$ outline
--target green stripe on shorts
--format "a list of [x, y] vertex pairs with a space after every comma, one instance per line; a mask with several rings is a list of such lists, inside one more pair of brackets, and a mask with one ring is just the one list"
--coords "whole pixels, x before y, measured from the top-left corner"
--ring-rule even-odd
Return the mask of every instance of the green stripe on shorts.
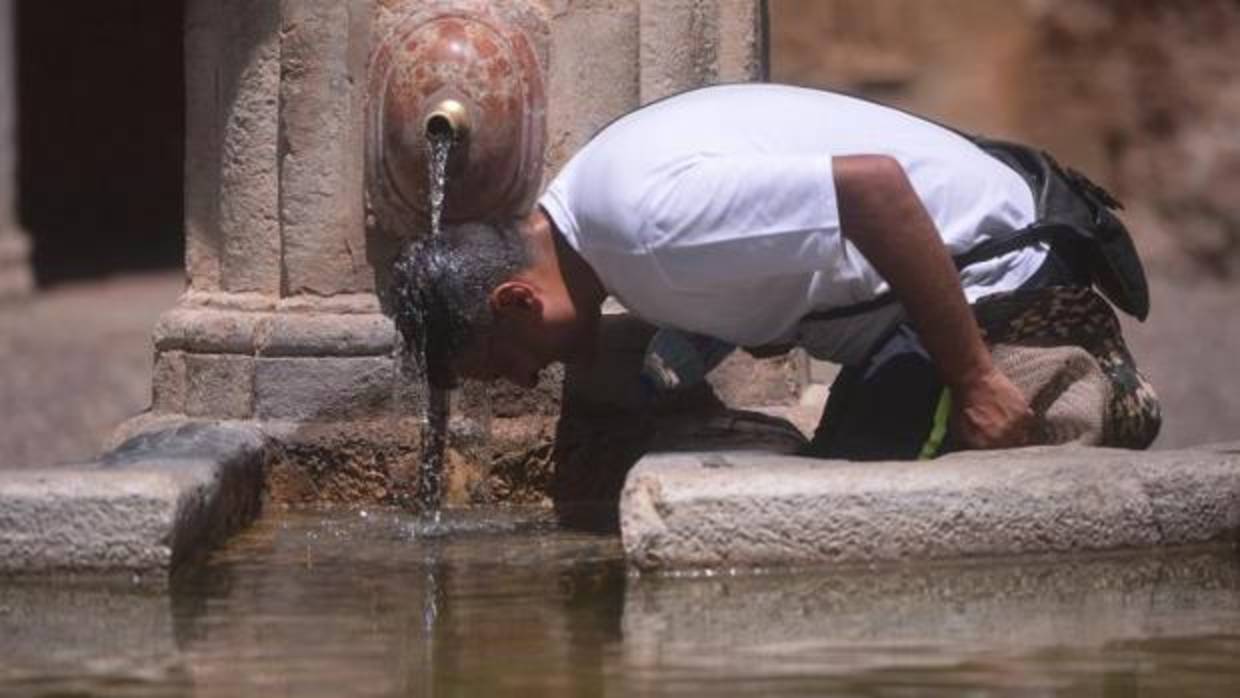
[[948, 423], [951, 414], [952, 404], [950, 392], [946, 387], [941, 392], [934, 414], [930, 433], [919, 454], [918, 458], [922, 460], [931, 459], [938, 455], [947, 433]]

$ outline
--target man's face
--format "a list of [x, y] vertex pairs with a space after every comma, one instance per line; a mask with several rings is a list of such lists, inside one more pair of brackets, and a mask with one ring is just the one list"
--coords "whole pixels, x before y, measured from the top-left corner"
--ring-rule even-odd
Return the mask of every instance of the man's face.
[[503, 378], [520, 387], [533, 388], [538, 384], [540, 372], [553, 361], [588, 362], [593, 356], [598, 323], [597, 313], [586, 316], [578, 315], [568, 303], [538, 292], [527, 285], [515, 283], [511, 289], [503, 286], [493, 294], [492, 310], [494, 315], [494, 325], [452, 364], [454, 372], [461, 377], [487, 381]]
[[503, 330], [498, 324], [453, 363], [455, 373], [461, 377], [490, 382], [501, 377], [518, 386], [529, 389], [533, 388], [538, 384], [540, 372], [553, 360], [546, 356], [542, 348], [516, 332]]

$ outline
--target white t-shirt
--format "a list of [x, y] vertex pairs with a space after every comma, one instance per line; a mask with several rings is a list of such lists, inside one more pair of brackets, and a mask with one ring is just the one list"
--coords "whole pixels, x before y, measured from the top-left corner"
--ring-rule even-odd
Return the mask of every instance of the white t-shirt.
[[[633, 313], [657, 325], [708, 335], [744, 346], [801, 342], [816, 356], [846, 363], [858, 360], [876, 334], [899, 318], [891, 310], [813, 329], [800, 321], [811, 312], [854, 306], [885, 293], [888, 286], [841, 231], [832, 170], [833, 156], [879, 154], [895, 157], [905, 171], [952, 254], [961, 254], [985, 239], [1027, 226], [1036, 216], [1031, 190], [1019, 175], [954, 132], [900, 111], [834, 93], [771, 84], [738, 84], [703, 88], [659, 101], [620, 118], [601, 131], [565, 165], [538, 202], [567, 241], [584, 257], [610, 292]], [[960, 276], [968, 300], [1020, 286], [1045, 258], [1044, 248], [1029, 247], [967, 268]]]

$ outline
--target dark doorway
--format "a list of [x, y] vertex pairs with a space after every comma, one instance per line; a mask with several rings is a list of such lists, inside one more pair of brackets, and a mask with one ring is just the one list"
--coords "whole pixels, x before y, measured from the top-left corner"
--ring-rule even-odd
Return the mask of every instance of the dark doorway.
[[184, 87], [182, 45], [183, 2], [165, 0], [110, 0], [101, 3], [70, 0], [40, 0], [17, 2], [18, 130], [20, 157], [18, 176], [20, 217], [34, 241], [34, 269], [39, 285], [129, 271], [181, 266], [183, 256], [182, 199], [184, 140]]

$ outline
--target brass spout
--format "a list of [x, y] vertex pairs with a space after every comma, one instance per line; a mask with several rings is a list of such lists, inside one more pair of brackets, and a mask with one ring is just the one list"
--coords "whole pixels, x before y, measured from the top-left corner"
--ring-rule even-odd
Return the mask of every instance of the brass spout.
[[455, 142], [465, 140], [468, 136], [470, 129], [469, 113], [464, 104], [454, 99], [444, 99], [432, 107], [424, 121], [424, 132], [428, 138], [438, 139], [448, 137]]

